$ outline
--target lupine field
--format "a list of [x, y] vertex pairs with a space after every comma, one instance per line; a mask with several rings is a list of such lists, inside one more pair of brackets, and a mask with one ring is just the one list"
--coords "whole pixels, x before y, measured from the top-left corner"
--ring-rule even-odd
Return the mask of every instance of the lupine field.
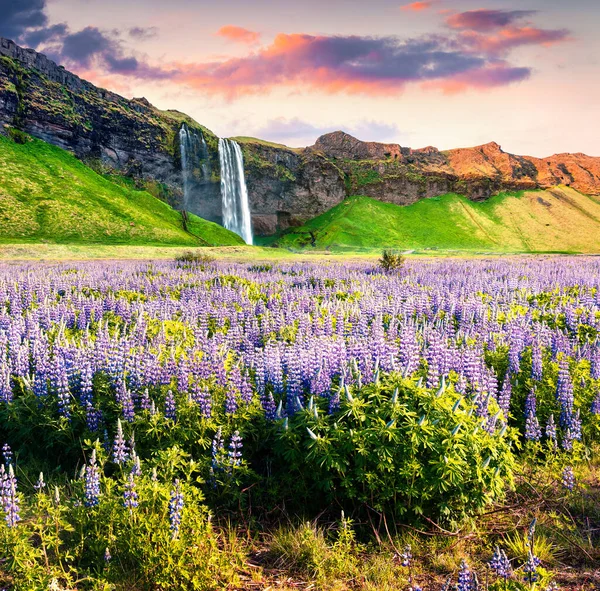
[[559, 257], [480, 260], [410, 260], [396, 273], [384, 273], [375, 263], [269, 264], [204, 262], [95, 262], [71, 264], [5, 264], [0, 267], [0, 428], [1, 464], [0, 589], [169, 589], [266, 588], [279, 576], [278, 589], [296, 588], [313, 579], [319, 589], [557, 589], [595, 589], [600, 583], [593, 573], [600, 565], [600, 501], [597, 452], [600, 430], [600, 258]]

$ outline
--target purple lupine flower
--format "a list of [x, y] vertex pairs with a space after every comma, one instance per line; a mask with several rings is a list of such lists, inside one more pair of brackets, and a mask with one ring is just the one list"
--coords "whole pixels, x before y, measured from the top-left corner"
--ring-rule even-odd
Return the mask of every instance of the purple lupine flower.
[[466, 561], [462, 560], [460, 567], [457, 586], [456, 587], [456, 591], [472, 591], [473, 576]]
[[132, 460], [133, 464], [131, 469], [131, 473], [135, 476], [142, 476], [141, 462], [139, 457], [135, 451], [135, 449], [132, 453]]
[[98, 506], [100, 494], [100, 472], [96, 462], [96, 450], [93, 449], [89, 464], [85, 466], [84, 479], [85, 477], [84, 494], [85, 498], [84, 503], [86, 507], [93, 507]]
[[176, 419], [176, 403], [175, 398], [172, 391], [168, 390], [165, 400], [165, 409], [164, 414], [166, 418], [175, 421]]
[[591, 408], [591, 413], [595, 415], [600, 415], [600, 390], [596, 395], [592, 403]]
[[35, 485], [34, 484], [34, 489], [39, 492], [41, 491], [45, 488], [46, 484], [44, 480], [44, 477], [43, 472], [40, 472], [38, 479]]
[[411, 547], [408, 543], [404, 549], [400, 556], [402, 566], [405, 567], [410, 568], [412, 563], [412, 558], [413, 558], [412, 554]]
[[510, 380], [510, 376], [508, 373], [505, 377], [498, 399], [498, 404], [504, 414], [505, 418], [508, 418], [510, 408], [510, 404], [512, 395], [512, 385]]
[[234, 414], [237, 410], [238, 406], [237, 395], [237, 390], [228, 387], [226, 394], [225, 401], [225, 410], [226, 414], [230, 415]]
[[113, 460], [115, 463], [120, 465], [125, 463], [128, 459], [129, 455], [124, 437], [122, 426], [120, 419], [117, 419], [117, 431], [114, 442], [112, 451], [113, 453]]
[[133, 513], [133, 510], [138, 507], [138, 494], [136, 490], [136, 486], [133, 471], [128, 474], [127, 481], [125, 485], [123, 497], [124, 497], [123, 502], [124, 507], [129, 510], [130, 513]]
[[507, 557], [505, 552], [498, 546], [496, 546], [493, 556], [489, 563], [490, 568], [495, 572], [496, 576], [505, 580], [505, 581], [511, 576], [512, 572], [511, 564]]
[[60, 356], [56, 356], [54, 362], [52, 380], [52, 387], [57, 396], [59, 413], [66, 418], [70, 418], [71, 411], [70, 406], [70, 393], [68, 377], [64, 363], [64, 359]]
[[20, 508], [19, 503], [19, 499], [17, 491], [17, 480], [15, 476], [12, 464], [8, 464], [8, 471], [5, 471], [4, 464], [0, 464], [0, 501], [5, 514], [5, 522], [9, 528], [14, 528], [21, 519], [19, 514]]
[[215, 472], [222, 469], [223, 464], [224, 446], [224, 442], [222, 434], [222, 429], [219, 427], [213, 439], [212, 444], [212, 450], [211, 454], [212, 458], [211, 465], [211, 470], [215, 471]]
[[543, 374], [543, 360], [541, 346], [540, 348], [539, 343], [535, 343], [532, 349], [532, 361], [531, 378], [535, 381], [541, 381]]
[[562, 476], [562, 487], [569, 491], [573, 491], [575, 487], [575, 478], [573, 469], [571, 466], [567, 466], [563, 469]]
[[5, 443], [2, 448], [2, 453], [4, 461], [4, 463], [7, 467], [12, 464], [13, 464], [13, 459], [14, 459], [12, 450], [9, 444]]
[[561, 444], [564, 450], [569, 451], [573, 450], [573, 442], [581, 440], [582, 435], [580, 413], [578, 409], [575, 413], [572, 412], [565, 417], [565, 421], [562, 441]]
[[276, 420], [277, 416], [277, 409], [273, 395], [270, 391], [268, 394], [261, 396], [261, 402], [263, 409], [265, 413], [265, 417], [268, 421], [272, 421]]
[[235, 467], [241, 465], [242, 451], [241, 452], [243, 445], [242, 438], [237, 430], [233, 434], [229, 446], [228, 456], [229, 458], [229, 467]]
[[177, 537], [180, 529], [182, 512], [184, 505], [184, 497], [181, 489], [179, 480], [177, 478], [174, 482], [174, 486], [170, 494], [169, 511], [170, 528], [172, 533], [173, 539]]
[[532, 389], [527, 396], [525, 406], [525, 415], [526, 419], [525, 428], [525, 438], [530, 441], [539, 441], [542, 435], [540, 426], [536, 414], [536, 396], [535, 389]]
[[104, 557], [104, 561], [107, 565], [112, 559], [112, 557], [108, 547], [105, 548]]
[[539, 578], [538, 568], [541, 562], [533, 553], [531, 549], [529, 551], [528, 558], [523, 568], [524, 576], [524, 580], [532, 586]]
[[551, 414], [548, 420], [545, 431], [546, 432], [546, 436], [553, 446], [556, 446], [557, 438], [557, 430], [553, 414]]
[[194, 402], [198, 405], [203, 416], [208, 419], [212, 416], [212, 402], [210, 393], [207, 387], [201, 386], [197, 383], [193, 383], [191, 391], [191, 397]]

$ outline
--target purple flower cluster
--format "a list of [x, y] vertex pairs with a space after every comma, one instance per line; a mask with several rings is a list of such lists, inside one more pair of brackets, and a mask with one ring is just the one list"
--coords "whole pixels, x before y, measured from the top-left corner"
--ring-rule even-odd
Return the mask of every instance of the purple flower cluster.
[[85, 481], [84, 486], [84, 503], [86, 507], [94, 507], [98, 505], [100, 496], [100, 471], [96, 459], [96, 451], [93, 450], [89, 463], [85, 467], [84, 477]]
[[494, 571], [497, 577], [506, 580], [512, 576], [512, 569], [511, 564], [507, 557], [506, 553], [498, 546], [496, 546], [492, 557], [489, 563], [490, 568]]
[[11, 528], [15, 527], [20, 520], [20, 510], [19, 499], [17, 491], [17, 480], [15, 476], [12, 464], [8, 464], [8, 470], [6, 470], [3, 464], [0, 464], [0, 504], [4, 511], [6, 525]]
[[175, 480], [170, 496], [169, 507], [169, 516], [170, 528], [174, 539], [178, 536], [181, 524], [182, 512], [184, 505], [184, 497], [181, 489], [179, 480]]

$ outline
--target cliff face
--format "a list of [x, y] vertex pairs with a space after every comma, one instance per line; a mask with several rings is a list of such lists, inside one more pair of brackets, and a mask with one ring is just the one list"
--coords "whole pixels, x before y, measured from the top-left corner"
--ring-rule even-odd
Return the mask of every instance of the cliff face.
[[182, 192], [181, 165], [179, 155], [178, 132], [183, 121], [196, 130], [201, 127], [188, 117], [175, 111], [161, 112], [144, 99], [128, 100], [116, 94], [96, 87], [72, 74], [37, 52], [21, 48], [9, 40], [0, 39], [0, 125], [5, 128], [14, 128], [67, 150], [93, 166], [131, 176], [176, 205], [181, 198]]
[[248, 189], [252, 213], [254, 232], [259, 235], [268, 235], [292, 226], [301, 225], [304, 221], [329, 209], [344, 200], [346, 196], [346, 188], [342, 171], [323, 155], [305, 150], [297, 151], [267, 144], [259, 141], [247, 141], [242, 143]]
[[583, 193], [595, 195], [600, 194], [600, 159], [582, 154], [561, 154], [542, 159], [526, 156], [518, 156], [506, 153], [494, 142], [472, 148], [456, 149], [443, 152], [431, 147], [416, 150], [392, 144], [380, 144], [361, 142], [342, 132], [335, 132], [321, 137], [310, 150], [318, 151], [335, 160], [347, 177], [350, 192], [363, 194], [402, 205], [409, 204], [419, 199], [451, 192], [462, 193], [475, 200], [486, 199], [501, 191], [544, 189], [559, 185], [567, 185]]
[[[475, 200], [485, 199], [501, 191], [552, 187], [562, 184], [592, 195], [600, 195], [600, 159], [580, 154], [561, 154], [542, 159], [507, 154], [495, 143], [443, 152], [431, 147], [415, 150], [395, 144], [363, 142], [341, 131], [321, 136], [313, 146], [303, 149], [292, 149], [258, 140], [239, 138], [244, 157], [254, 234], [266, 235], [300, 224], [340, 203], [346, 196], [359, 194], [401, 205], [450, 192], [461, 193]], [[191, 118], [176, 111], [160, 111], [144, 99], [127, 99], [86, 82], [35, 51], [20, 48], [11, 41], [0, 38], [0, 133], [24, 132], [70, 151], [93, 167], [130, 176], [140, 185], [179, 208], [184, 208], [212, 221], [222, 221], [218, 138]], [[206, 140], [206, 156], [193, 162], [186, 178], [188, 197], [184, 202], [184, 179], [180, 154], [179, 133], [184, 122], [191, 133]]]

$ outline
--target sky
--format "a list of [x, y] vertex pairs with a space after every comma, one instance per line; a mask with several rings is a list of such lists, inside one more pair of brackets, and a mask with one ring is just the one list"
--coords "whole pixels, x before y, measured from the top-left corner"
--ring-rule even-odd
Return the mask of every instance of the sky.
[[254, 136], [293, 146], [311, 145], [320, 134], [341, 129], [363, 140], [393, 142], [416, 148], [432, 145], [442, 149], [471, 146], [496, 141], [508, 152], [542, 157], [564, 152], [581, 152], [600, 157], [600, 35], [600, 1], [591, 0], [205, 0], [0, 0], [0, 34], [22, 45], [35, 48], [82, 77], [130, 98], [144, 96], [159, 108], [181, 110], [221, 136]]

